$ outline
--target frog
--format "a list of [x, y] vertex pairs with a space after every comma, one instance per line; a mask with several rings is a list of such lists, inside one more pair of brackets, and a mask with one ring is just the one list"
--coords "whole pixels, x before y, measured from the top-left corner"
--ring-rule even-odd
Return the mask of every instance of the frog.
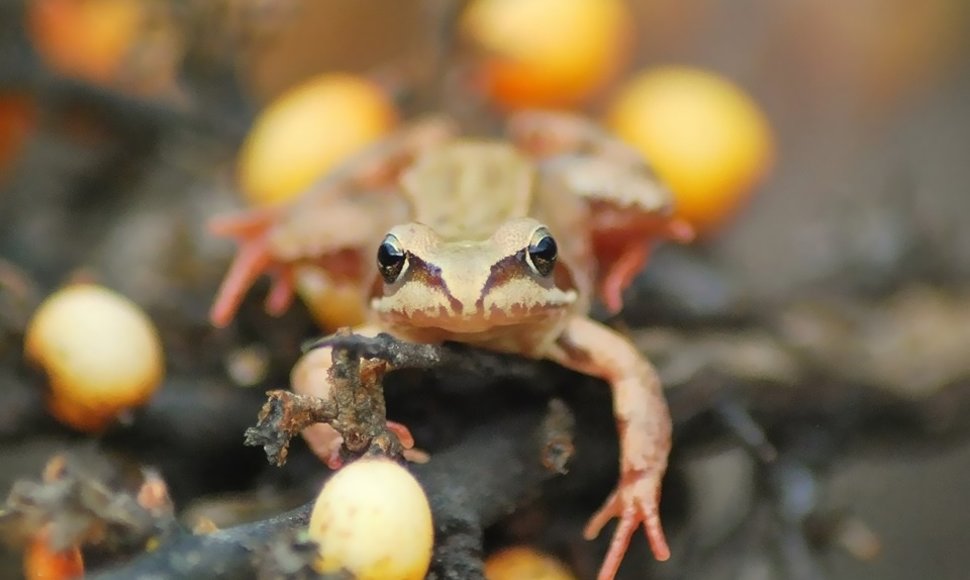
[[[659, 513], [660, 492], [671, 444], [671, 420], [657, 371], [626, 336], [589, 316], [596, 297], [612, 312], [622, 307], [622, 293], [645, 262], [651, 246], [660, 239], [689, 240], [694, 232], [674, 211], [672, 196], [637, 152], [611, 136], [590, 120], [560, 113], [530, 111], [511, 117], [504, 139], [463, 137], [441, 120], [422, 121], [348, 163], [320, 191], [347, 192], [362, 189], [387, 199], [390, 214], [371, 215], [361, 227], [369, 235], [384, 230], [369, 243], [336, 245], [303, 253], [314, 261], [343, 251], [372, 256], [355, 274], [367, 317], [353, 332], [372, 336], [382, 333], [420, 343], [460, 342], [480, 348], [549, 361], [604, 381], [610, 386], [620, 443], [619, 484], [585, 526], [584, 537], [594, 539], [609, 520], [619, 519], [598, 576], [602, 580], [614, 578], [633, 535], [642, 526], [655, 558], [662, 561], [671, 557]], [[327, 347], [306, 352], [291, 372], [291, 386], [295, 392], [329, 398], [332, 353]], [[330, 465], [338, 464], [340, 438], [328, 424], [309, 426], [303, 434], [313, 452]], [[339, 203], [352, 204], [354, 198], [330, 193]], [[394, 424], [394, 431], [410, 441], [405, 427]]]
[[[240, 246], [217, 292], [209, 317], [215, 328], [226, 327], [233, 319], [246, 293], [265, 272], [273, 281], [265, 301], [267, 313], [278, 316], [289, 308], [299, 288], [312, 311], [332, 296], [327, 290], [348, 288], [356, 300], [340, 302], [344, 310], [333, 318], [322, 313], [317, 319], [331, 327], [361, 324], [369, 315], [364, 289], [373, 273], [369, 269], [374, 244], [388, 227], [407, 220], [411, 210], [397, 183], [400, 173], [422, 153], [448, 142], [460, 133], [457, 124], [445, 116], [430, 116], [412, 122], [408, 127], [361, 151], [319, 180], [293, 202], [279, 206], [257, 208], [215, 217], [208, 225], [212, 235], [234, 239]], [[529, 109], [510, 116], [505, 133], [509, 141], [536, 162], [554, 166], [570, 190], [591, 205], [591, 234], [596, 258], [599, 295], [608, 313], [615, 314], [622, 310], [622, 294], [645, 265], [652, 247], [661, 239], [687, 243], [694, 239], [693, 227], [674, 213], [673, 197], [638, 151], [611, 136], [595, 122], [575, 114]]]

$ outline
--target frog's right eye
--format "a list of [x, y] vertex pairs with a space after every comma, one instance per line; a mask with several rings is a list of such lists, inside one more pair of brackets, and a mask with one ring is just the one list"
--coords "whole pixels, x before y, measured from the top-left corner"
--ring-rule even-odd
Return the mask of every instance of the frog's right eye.
[[557, 259], [558, 250], [556, 242], [547, 229], [543, 227], [535, 231], [529, 245], [526, 249], [525, 257], [527, 262], [534, 272], [539, 275], [545, 277], [551, 275]]
[[388, 234], [384, 239], [380, 245], [377, 252], [377, 262], [380, 273], [386, 283], [391, 284], [397, 280], [401, 273], [406, 263], [406, 255], [398, 239], [393, 234]]

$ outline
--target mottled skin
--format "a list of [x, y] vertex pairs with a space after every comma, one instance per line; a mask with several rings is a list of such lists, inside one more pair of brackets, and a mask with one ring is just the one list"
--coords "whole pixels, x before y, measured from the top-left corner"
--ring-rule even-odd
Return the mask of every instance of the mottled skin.
[[[403, 164], [400, 148], [384, 170], [368, 169], [387, 178], [383, 184], [376, 179], [369, 185], [410, 208], [408, 221], [388, 227], [382, 239], [371, 241], [372, 268], [360, 277], [369, 315], [368, 322], [355, 330], [366, 335], [385, 331], [404, 339], [434, 343], [448, 340], [555, 362], [583, 373], [602, 378], [612, 387], [621, 446], [620, 481], [616, 490], [590, 521], [584, 533], [590, 539], [614, 516], [620, 520], [598, 578], [613, 578], [632, 535], [642, 523], [656, 558], [670, 557], [658, 512], [660, 488], [670, 446], [671, 424], [659, 381], [653, 368], [626, 338], [587, 316], [595, 291], [614, 310], [621, 305], [620, 294], [646, 259], [648, 243], [659, 237], [690, 238], [690, 228], [671, 216], [670, 198], [636, 154], [586, 121], [554, 114], [531, 113], [518, 116], [510, 124], [511, 143], [454, 139], [419, 140], [422, 146]], [[308, 353], [293, 370], [292, 385], [299, 392], [329, 397], [330, 350], [320, 349]], [[303, 434], [319, 457], [333, 463], [341, 440], [328, 425], [315, 425]], [[385, 221], [379, 215], [365, 225], [369, 232]], [[362, 175], [351, 163], [342, 180]], [[408, 142], [407, 132], [391, 142]]]

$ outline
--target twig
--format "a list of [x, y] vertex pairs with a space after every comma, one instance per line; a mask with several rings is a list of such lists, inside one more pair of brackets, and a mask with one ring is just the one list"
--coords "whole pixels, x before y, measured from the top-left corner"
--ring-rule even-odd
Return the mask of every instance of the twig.
[[148, 540], [161, 540], [174, 529], [175, 522], [166, 484], [155, 472], [145, 470], [137, 488], [129, 489], [117, 481], [121, 475], [101, 457], [85, 458], [57, 455], [49, 461], [40, 482], [22, 480], [15, 483], [6, 502], [0, 524], [11, 540], [17, 543], [34, 536], [42, 530], [49, 535], [51, 546], [57, 550], [80, 544], [96, 545], [103, 550], [128, 552], [141, 549]]
[[419, 344], [401, 341], [386, 333], [381, 333], [373, 338], [354, 334], [336, 334], [308, 342], [303, 347], [304, 351], [325, 347], [345, 350], [357, 358], [372, 358], [386, 361], [393, 369], [421, 369], [430, 370], [441, 369], [451, 373], [457, 370], [487, 376], [515, 377], [526, 379], [536, 379], [542, 375], [544, 369], [533, 361], [521, 357], [477, 349], [458, 343], [446, 343], [442, 345]]
[[184, 532], [153, 552], [144, 555], [125, 565], [104, 572], [87, 575], [92, 580], [123, 580], [147, 578], [256, 578], [254, 555], [255, 551], [270, 544], [273, 539], [287, 530], [303, 528], [307, 525], [312, 505], [308, 504], [272, 518], [203, 535], [194, 535]]
[[301, 395], [282, 390], [275, 390], [267, 393], [268, 399], [260, 412], [257, 425], [246, 430], [244, 443], [248, 446], [263, 446], [270, 464], [278, 467], [284, 465], [287, 459], [290, 440], [306, 427], [315, 423], [329, 423], [337, 417], [337, 411], [334, 402], [311, 396]]
[[[436, 545], [432, 565], [432, 577], [440, 579], [482, 579], [482, 529], [508, 514], [518, 505], [538, 494], [540, 483], [558, 473], [546, 465], [561, 467], [571, 448], [572, 416], [561, 403], [553, 403], [546, 414], [538, 409], [508, 418], [472, 432], [458, 445], [435, 456], [430, 463], [411, 467], [428, 495], [435, 523]], [[307, 504], [273, 518], [199, 536], [183, 533], [155, 550], [115, 569], [89, 575], [90, 580], [112, 580], [146, 578], [252, 578], [256, 576], [257, 560], [281, 534], [305, 528], [313, 504]]]
[[[347, 348], [341, 343], [334, 346], [332, 356], [333, 364], [329, 373], [332, 382], [331, 397], [327, 400], [280, 391], [272, 391], [260, 414], [257, 426], [246, 430], [245, 443], [251, 446], [263, 446], [271, 463], [278, 466], [285, 464], [290, 439], [307, 426], [317, 423], [328, 423], [342, 435], [344, 452], [353, 456], [364, 454], [379, 454], [401, 459], [404, 447], [397, 434], [388, 429], [382, 382], [388, 365], [378, 358], [362, 356], [359, 349]], [[349, 329], [335, 336], [349, 336]]]
[[535, 377], [539, 371], [535, 362], [516, 357], [483, 351], [456, 344], [434, 345], [403, 342], [385, 333], [370, 338], [345, 331], [304, 344], [303, 351], [326, 347], [333, 348], [332, 387], [330, 400], [324, 400], [280, 390], [270, 391], [256, 426], [248, 429], [245, 436], [246, 445], [263, 447], [271, 464], [279, 466], [286, 462], [290, 440], [305, 428], [315, 423], [329, 423], [343, 436], [345, 455], [379, 454], [400, 458], [405, 448], [395, 431], [388, 429], [382, 380], [389, 370], [418, 369], [438, 372], [459, 370], [485, 376], [520, 376]]

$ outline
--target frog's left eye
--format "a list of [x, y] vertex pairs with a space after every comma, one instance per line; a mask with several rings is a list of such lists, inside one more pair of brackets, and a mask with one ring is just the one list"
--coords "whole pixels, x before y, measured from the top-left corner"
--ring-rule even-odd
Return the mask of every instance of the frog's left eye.
[[558, 250], [556, 242], [547, 229], [543, 228], [539, 228], [533, 235], [529, 245], [526, 251], [526, 261], [537, 274], [544, 277], [550, 275], [554, 268], [557, 257]]
[[406, 255], [399, 241], [394, 235], [388, 234], [382, 242], [377, 251], [377, 261], [379, 270], [384, 280], [389, 284], [395, 282], [400, 275], [406, 262]]

